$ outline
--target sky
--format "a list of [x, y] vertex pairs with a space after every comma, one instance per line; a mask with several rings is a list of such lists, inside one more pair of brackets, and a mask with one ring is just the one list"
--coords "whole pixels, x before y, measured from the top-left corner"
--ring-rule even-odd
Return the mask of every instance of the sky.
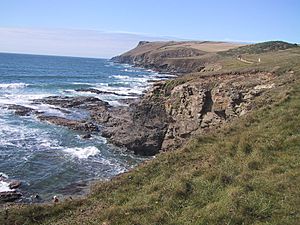
[[99, 57], [110, 57], [123, 52], [135, 46], [139, 40], [202, 40], [248, 42], [257, 42], [271, 40], [281, 40], [300, 44], [300, 0], [294, 0], [202, 0], [99, 0], [0, 0], [0, 52], [17, 52], [42, 54]]

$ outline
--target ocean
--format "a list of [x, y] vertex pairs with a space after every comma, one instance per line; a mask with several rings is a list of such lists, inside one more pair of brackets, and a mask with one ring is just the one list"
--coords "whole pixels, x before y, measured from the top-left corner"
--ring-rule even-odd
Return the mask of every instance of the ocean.
[[[105, 138], [94, 134], [91, 139], [86, 140], [81, 138], [80, 133], [62, 127], [39, 121], [34, 115], [22, 117], [14, 114], [14, 111], [7, 109], [7, 104], [14, 104], [31, 107], [51, 115], [64, 116], [63, 112], [45, 104], [33, 105], [31, 101], [49, 96], [93, 96], [105, 101], [114, 106], [125, 104], [120, 99], [137, 97], [131, 94], [141, 94], [148, 89], [151, 80], [160, 80], [161, 76], [154, 72], [139, 68], [135, 68], [128, 65], [116, 64], [107, 59], [80, 58], [72, 57], [46, 56], [0, 53], [0, 175], [23, 182], [20, 188], [23, 198], [19, 201], [30, 202], [33, 195], [37, 194], [45, 201], [50, 200], [53, 195], [79, 195], [87, 192], [87, 184], [95, 180], [104, 180], [126, 171], [146, 159], [134, 155], [108, 143]], [[123, 95], [105, 94], [100, 95], [87, 92], [74, 91], [81, 88], [92, 88], [117, 93]], [[74, 110], [73, 117], [83, 118], [87, 116], [84, 110]], [[0, 181], [0, 192], [7, 190], [7, 183]]]

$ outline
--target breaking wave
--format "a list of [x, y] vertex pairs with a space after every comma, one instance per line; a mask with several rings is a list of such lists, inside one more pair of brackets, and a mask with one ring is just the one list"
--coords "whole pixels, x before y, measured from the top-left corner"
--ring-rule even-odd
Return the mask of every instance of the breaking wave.
[[0, 89], [15, 89], [24, 88], [28, 86], [28, 84], [22, 83], [1, 83], [0, 85]]
[[80, 148], [80, 147], [69, 148], [62, 150], [65, 152], [70, 154], [74, 157], [81, 159], [87, 159], [89, 157], [97, 155], [100, 151], [99, 149], [93, 146], [89, 146], [89, 147]]

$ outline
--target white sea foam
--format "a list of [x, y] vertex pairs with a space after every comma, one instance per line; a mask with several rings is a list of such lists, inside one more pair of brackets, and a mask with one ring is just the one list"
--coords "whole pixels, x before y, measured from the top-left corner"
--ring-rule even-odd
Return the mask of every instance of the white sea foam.
[[32, 108], [36, 110], [46, 112], [47, 114], [51, 114], [52, 115], [64, 117], [66, 114], [60, 110], [62, 108], [58, 107], [54, 108], [52, 105], [44, 104], [40, 104], [38, 105], [23, 105], [31, 108]]
[[14, 124], [3, 121], [0, 121], [0, 128], [1, 126], [0, 135], [0, 148], [2, 147], [6, 147], [10, 146], [18, 148], [24, 148], [24, 142], [26, 142], [26, 148], [30, 150], [37, 149], [53, 148], [54, 149], [58, 148], [59, 144], [57, 140], [51, 137], [50, 136], [47, 131], [36, 128], [32, 128], [28, 127], [24, 124]]
[[[131, 87], [126, 87], [102, 86], [97, 84], [96, 83], [95, 88], [103, 91], [112, 92], [123, 95], [128, 95], [135, 94], [139, 95], [143, 93], [147, 88], [147, 86], [136, 86], [138, 85]], [[121, 97], [120, 95], [119, 97]]]
[[1, 96], [0, 97], [0, 105], [8, 105], [12, 104], [17, 105], [21, 105], [25, 107], [27, 107], [40, 111], [49, 113], [53, 115], [59, 116], [63, 116], [65, 115], [61, 110], [57, 109], [56, 110], [53, 106], [46, 104], [31, 104], [33, 100], [41, 99], [47, 97], [51, 96], [51, 94], [5, 94]]
[[108, 101], [109, 105], [116, 107], [121, 106], [128, 106], [128, 104], [122, 103], [116, 100], [108, 100], [107, 103]]
[[22, 83], [1, 83], [0, 85], [0, 89], [13, 89], [26, 88], [24, 87], [28, 86], [28, 84]]
[[[126, 68], [132, 68], [134, 66], [130, 64], [119, 64], [121, 67]], [[115, 65], [116, 65], [116, 64], [115, 63]]]
[[118, 79], [124, 80], [125, 78], [125, 80], [130, 79], [130, 77], [125, 75], [114, 75], [110, 77], [112, 77]]
[[[9, 186], [9, 183], [2, 180], [0, 180], [0, 192], [12, 191], [15, 189], [11, 189]], [[0, 172], [0, 177], [2, 177], [6, 179], [9, 177], [4, 173]]]
[[4, 181], [0, 181], [0, 192], [12, 191], [15, 189], [11, 189], [9, 186], [9, 183], [8, 183]]
[[122, 80], [126, 80], [127, 82], [140, 83], [144, 83], [148, 81], [149, 80], [156, 80], [157, 78], [150, 76], [136, 77], [132, 77], [124, 75], [112, 75], [114, 76], [110, 76], [116, 79]]
[[8, 177], [9, 176], [4, 173], [0, 172], [0, 177], [3, 177], [7, 179]]
[[5, 94], [0, 96], [0, 104], [27, 104], [31, 103], [32, 100], [39, 99], [50, 96], [50, 94], [17, 94], [13, 94], [9, 93], [11, 94]]
[[79, 148], [81, 147], [67, 148], [63, 150], [63, 151], [70, 154], [74, 157], [76, 157], [80, 159], [87, 159], [88, 157], [97, 155], [100, 151], [99, 149], [93, 146], [87, 146], [89, 147]]
[[139, 70], [133, 69], [129, 69], [126, 68], [122, 71], [129, 72], [139, 72]]
[[[92, 86], [96, 84], [95, 83], [81, 82], [74, 82], [71, 84], [78, 85], [88, 85]], [[108, 83], [98, 83], [98, 85], [107, 86], [108, 86]]]

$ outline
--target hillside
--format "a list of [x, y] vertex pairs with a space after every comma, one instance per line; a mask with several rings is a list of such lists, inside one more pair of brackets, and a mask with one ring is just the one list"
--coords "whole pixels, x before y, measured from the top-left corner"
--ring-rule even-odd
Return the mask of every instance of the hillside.
[[290, 48], [294, 48], [298, 47], [297, 44], [293, 44], [281, 41], [268, 41], [270, 42], [266, 42], [255, 44], [254, 44], [243, 46], [225, 51], [220, 52], [221, 55], [229, 55], [234, 56], [244, 54], [258, 54], [262, 53], [271, 52], [282, 50], [285, 50]]
[[[215, 48], [205, 55], [216, 59], [207, 62], [205, 70], [191, 72], [172, 80], [157, 83], [133, 110], [138, 109], [133, 114], [137, 131], [146, 126], [147, 135], [141, 135], [135, 143], [141, 144], [145, 137], [152, 138], [146, 146], [154, 143], [156, 131], [161, 128], [161, 117], [164, 123], [168, 117], [161, 149], [155, 157], [134, 169], [109, 181], [104, 181], [94, 184], [89, 195], [78, 199], [69, 199], [56, 204], [10, 205], [3, 206], [0, 211], [0, 224], [174, 224], [285, 224], [290, 225], [299, 224], [300, 214], [299, 206], [300, 202], [299, 184], [300, 180], [299, 150], [300, 144], [300, 47], [290, 47], [283, 50], [274, 50], [251, 53], [247, 51], [245, 58], [256, 62], [251, 65], [240, 61], [230, 54], [220, 55]], [[199, 47], [188, 52], [180, 51], [174, 54], [183, 58], [202, 58], [205, 50]], [[139, 48], [134, 50], [135, 54], [152, 55], [151, 50], [147, 49], [151, 43], [141, 43], [143, 51]], [[155, 43], [155, 49], [162, 49], [162, 43]], [[149, 112], [160, 112], [149, 119]], [[215, 68], [215, 64], [219, 65], [218, 70], [210, 70], [206, 68]], [[115, 137], [118, 141], [123, 136], [118, 133]], [[128, 127], [128, 124], [119, 123], [121, 127]], [[166, 48], [172, 48], [171, 41]], [[124, 132], [120, 127], [117, 132]]]
[[199, 42], [195, 41], [183, 42], [176, 42], [172, 41], [168, 42], [151, 42], [141, 41], [137, 47], [119, 56], [112, 58], [114, 62], [133, 64], [138, 66], [155, 70], [166, 73], [186, 73], [196, 71], [202, 71], [206, 64], [207, 64], [217, 60], [217, 52], [224, 51], [241, 46], [241, 44], [221, 42], [211, 42], [207, 41]]

